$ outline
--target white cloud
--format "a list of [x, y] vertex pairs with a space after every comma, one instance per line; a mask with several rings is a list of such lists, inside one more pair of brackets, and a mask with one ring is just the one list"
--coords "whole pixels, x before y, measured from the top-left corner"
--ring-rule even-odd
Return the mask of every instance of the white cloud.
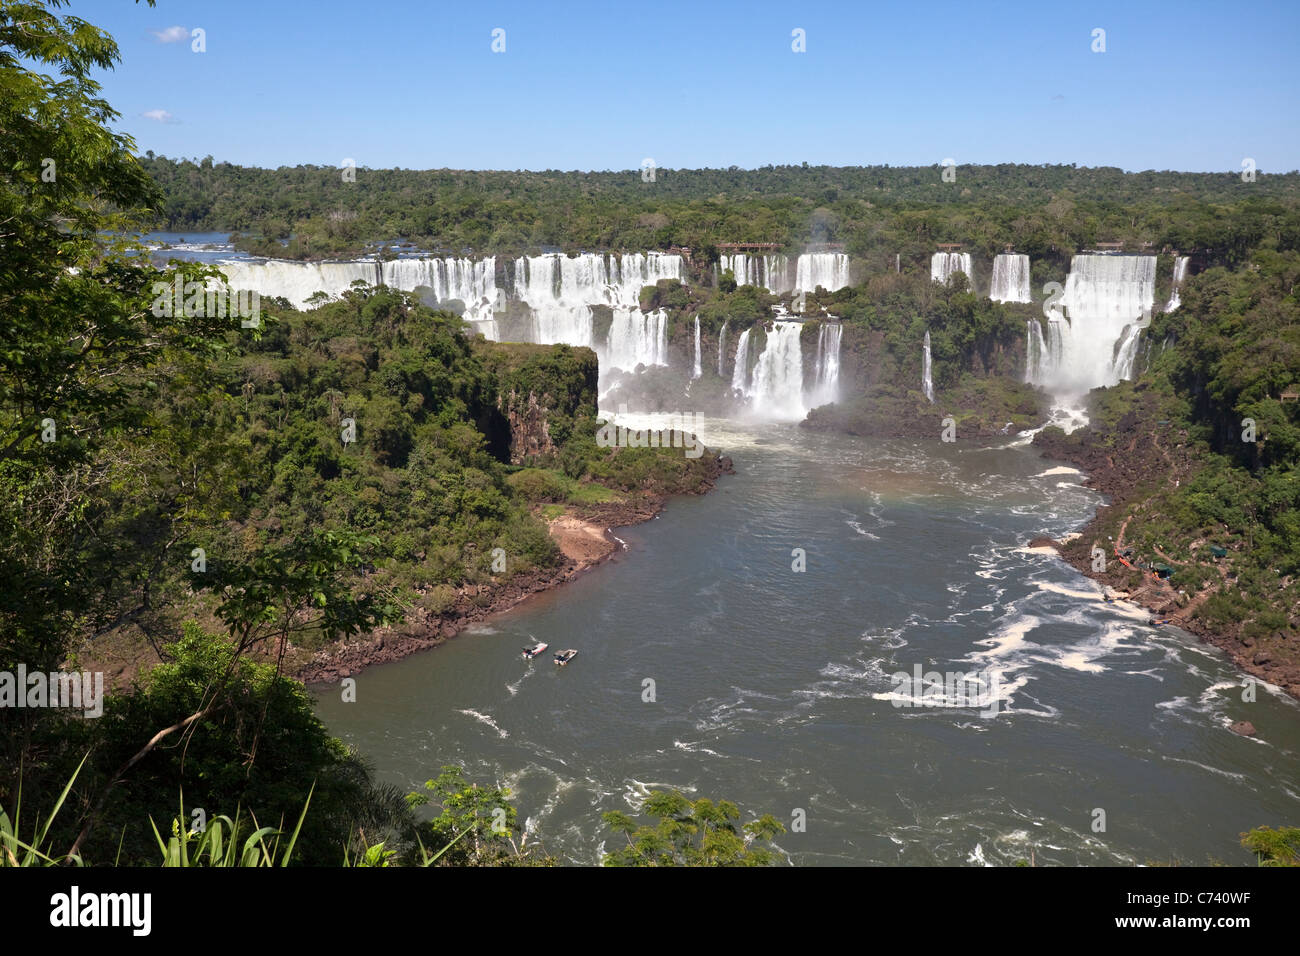
[[160, 43], [168, 43], [181, 42], [190, 38], [190, 31], [186, 28], [182, 26], [172, 26], [160, 31], [151, 31]]
[[143, 112], [142, 117], [164, 123], [171, 123], [175, 122], [173, 115], [170, 112], [163, 109], [155, 109]]

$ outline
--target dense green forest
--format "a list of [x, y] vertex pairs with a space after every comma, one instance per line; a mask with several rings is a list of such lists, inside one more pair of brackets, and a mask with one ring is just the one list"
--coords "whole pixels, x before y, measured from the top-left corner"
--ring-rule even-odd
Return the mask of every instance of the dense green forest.
[[961, 167], [954, 182], [942, 182], [939, 167], [767, 167], [756, 170], [657, 170], [654, 182], [643, 182], [640, 172], [487, 172], [358, 169], [351, 183], [336, 169], [307, 166], [271, 170], [148, 155], [140, 163], [163, 192], [152, 225], [174, 231], [221, 231], [241, 234], [240, 247], [266, 255], [308, 258], [358, 256], [378, 240], [408, 239], [422, 249], [477, 255], [508, 255], [553, 248], [568, 251], [646, 250], [690, 246], [701, 264], [715, 261], [718, 242], [773, 242], [798, 252], [808, 243], [844, 243], [846, 251], [883, 270], [898, 253], [906, 260], [927, 260], [937, 242], [961, 242], [984, 258], [1011, 246], [1035, 260], [1059, 259], [1103, 240], [1205, 253], [1217, 262], [1238, 263], [1261, 238], [1277, 237], [1285, 249], [1300, 246], [1300, 173], [1260, 174], [1250, 183], [1237, 173], [1124, 172], [1118, 169], [1019, 165]]
[[[122, 673], [95, 721], [65, 709], [0, 707], [0, 865], [74, 860], [90, 864], [235, 863], [542, 865], [554, 862], [541, 847], [524, 848], [510, 793], [443, 767], [416, 796], [379, 785], [362, 758], [328, 735], [292, 670], [323, 647], [386, 627], [429, 628], [454, 619], [465, 596], [560, 579], [567, 563], [547, 529], [557, 514], [597, 514], [659, 495], [707, 490], [721, 465], [713, 454], [691, 460], [678, 449], [603, 448], [596, 444], [596, 355], [582, 348], [494, 344], [470, 336], [458, 316], [426, 307], [411, 295], [362, 284], [310, 313], [267, 302], [256, 328], [222, 315], [156, 314], [153, 281], [204, 282], [212, 273], [192, 264], [155, 273], [114, 236], [151, 228], [240, 232], [241, 247], [297, 257], [361, 254], [377, 241], [405, 237], [422, 248], [480, 252], [693, 248], [697, 270], [714, 262], [719, 242], [840, 243], [863, 265], [858, 284], [810, 300], [843, 320], [846, 378], [863, 389], [809, 424], [877, 434], [887, 421], [931, 428], [917, 388], [920, 331], [931, 331], [939, 396], [975, 434], [1041, 421], [1044, 397], [1021, 383], [1019, 344], [1035, 307], [993, 304], [958, 282], [938, 289], [918, 267], [943, 240], [988, 256], [1009, 244], [1058, 272], [1073, 251], [1104, 240], [1196, 254], [1199, 266], [1176, 313], [1156, 316], [1148, 340], [1158, 344], [1138, 381], [1093, 394], [1093, 427], [1075, 436], [1044, 433], [1058, 453], [1125, 453], [1160, 428], [1181, 432], [1179, 482], [1143, 485], [1147, 519], [1129, 533], [1139, 548], [1164, 550], [1207, 624], [1293, 655], [1300, 561], [1300, 404], [1279, 399], [1300, 376], [1300, 175], [1193, 174], [1029, 166], [963, 167], [951, 184], [934, 168], [780, 168], [606, 173], [358, 170], [355, 183], [321, 167], [267, 170], [139, 155], [91, 75], [118, 62], [111, 36], [33, 4], [4, 4], [0, 18], [0, 455], [0, 672], [84, 669], [114, 653], [149, 661]], [[644, 803], [650, 823], [610, 814], [610, 865], [766, 865], [781, 826], [765, 815], [742, 826], [735, 804], [661, 793]], [[708, 337], [770, 315], [771, 295], [725, 282], [714, 288], [667, 283], [642, 291], [645, 307], [669, 309], [678, 348], [697, 315]], [[1266, 862], [1294, 861], [1294, 830], [1255, 834], [1246, 844]]]
[[[443, 774], [423, 797], [444, 815], [422, 822], [403, 795], [375, 785], [364, 763], [324, 730], [302, 685], [288, 676], [294, 659], [325, 644], [406, 620], [425, 626], [449, 611], [452, 593], [469, 585], [502, 590], [520, 578], [561, 574], [568, 563], [546, 531], [550, 515], [707, 487], [717, 456], [686, 457], [682, 448], [603, 448], [596, 444], [596, 358], [588, 349], [495, 345], [470, 336], [458, 316], [428, 309], [409, 295], [361, 286], [311, 314], [269, 302], [254, 323], [200, 309], [158, 310], [154, 282], [202, 283], [213, 274], [191, 264], [159, 274], [113, 237], [143, 224], [162, 196], [133, 155], [132, 143], [104, 125], [115, 117], [89, 73], [117, 61], [112, 38], [77, 21], [7, 6], [0, 10], [0, 44], [63, 75], [58, 86], [7, 56], [0, 60], [0, 227], [4, 248], [0, 282], [0, 483], [0, 674], [93, 670], [115, 649], [142, 650], [150, 665], [121, 672], [94, 720], [66, 707], [0, 705], [0, 862], [155, 863], [194, 851], [222, 859], [217, 833], [233, 848], [266, 826], [251, 858], [334, 864], [351, 860], [426, 862], [482, 810], [483, 788]], [[488, 862], [499, 834], [479, 834], [437, 861]], [[224, 824], [193, 834], [195, 809]]]
[[[1095, 527], [1096, 536], [1118, 538], [1127, 518], [1125, 541], [1140, 556], [1168, 563], [1172, 586], [1182, 592], [1171, 605], [1185, 609], [1199, 632], [1231, 639], [1226, 648], [1244, 662], [1270, 666], [1273, 679], [1284, 686], [1299, 687], [1295, 635], [1300, 632], [1300, 402], [1282, 397], [1300, 384], [1300, 254], [1258, 248], [1245, 269], [1211, 268], [1187, 283], [1179, 310], [1156, 315], [1150, 330], [1151, 355], [1145, 372], [1133, 381], [1093, 392], [1090, 426], [1066, 436], [1053, 427], [1036, 439], [1054, 455], [1080, 460], [1087, 467], [1128, 469], [1119, 479], [1118, 506], [1104, 510]], [[1109, 579], [1124, 587], [1140, 587], [1142, 575], [1114, 562]], [[1079, 547], [1091, 547], [1092, 534]]]

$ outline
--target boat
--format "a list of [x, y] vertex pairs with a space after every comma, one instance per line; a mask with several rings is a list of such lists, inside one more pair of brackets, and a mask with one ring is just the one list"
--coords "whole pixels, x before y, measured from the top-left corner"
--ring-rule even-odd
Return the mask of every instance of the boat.
[[522, 655], [524, 659], [532, 659], [540, 655], [547, 650], [549, 645], [544, 642], [539, 642], [529, 648], [525, 648]]
[[555, 663], [560, 666], [564, 666], [574, 658], [578, 653], [576, 649], [567, 649], [553, 656]]

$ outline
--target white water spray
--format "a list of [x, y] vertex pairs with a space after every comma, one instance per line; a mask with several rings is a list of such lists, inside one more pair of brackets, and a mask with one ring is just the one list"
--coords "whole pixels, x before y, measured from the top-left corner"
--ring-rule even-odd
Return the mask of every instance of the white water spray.
[[1165, 308], [1165, 312], [1172, 312], [1181, 306], [1180, 287], [1186, 276], [1189, 261], [1189, 257], [1180, 256], [1175, 259], [1173, 270], [1170, 298]]
[[974, 279], [972, 262], [970, 253], [950, 253], [940, 252], [933, 254], [931, 262], [931, 272], [932, 280], [941, 284], [947, 284], [952, 274], [959, 271], [965, 273], [968, 279], [968, 286], [973, 289], [974, 285]]
[[749, 396], [748, 367], [749, 342], [752, 329], [745, 329], [739, 337], [734, 361], [731, 386], [732, 390], [744, 396]]
[[799, 421], [806, 415], [802, 394], [802, 358], [800, 341], [802, 324], [797, 322], [775, 321], [768, 326], [765, 346], [754, 369], [752, 409], [758, 417], [773, 420]]
[[700, 322], [698, 316], [694, 320], [694, 357], [692, 379], [696, 379], [700, 378], [702, 374], [701, 361], [701, 335]]
[[812, 292], [820, 287], [828, 291], [835, 291], [849, 285], [849, 257], [842, 253], [808, 253], [798, 256], [794, 287], [796, 291]]
[[809, 407], [816, 407], [838, 401], [838, 395], [841, 339], [843, 328], [839, 322], [819, 322], [816, 359], [814, 369], [814, 381], [808, 396]]
[[926, 397], [932, 404], [934, 403], [932, 377], [932, 368], [930, 335], [927, 329], [924, 336], [923, 347], [923, 359], [922, 382], [923, 390]]
[[989, 297], [992, 301], [1027, 303], [1031, 301], [1030, 286], [1030, 267], [1029, 256], [1022, 254], [999, 254], [994, 259]]

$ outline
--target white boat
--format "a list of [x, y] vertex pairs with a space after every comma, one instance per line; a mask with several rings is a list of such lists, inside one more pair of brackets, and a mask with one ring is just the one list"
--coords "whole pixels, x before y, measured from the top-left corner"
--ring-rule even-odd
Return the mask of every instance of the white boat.
[[538, 656], [547, 650], [549, 645], [543, 642], [539, 642], [530, 648], [525, 648], [522, 655], [524, 659], [532, 659]]
[[578, 653], [576, 649], [567, 649], [555, 655], [554, 660], [557, 665], [564, 666], [574, 658]]

